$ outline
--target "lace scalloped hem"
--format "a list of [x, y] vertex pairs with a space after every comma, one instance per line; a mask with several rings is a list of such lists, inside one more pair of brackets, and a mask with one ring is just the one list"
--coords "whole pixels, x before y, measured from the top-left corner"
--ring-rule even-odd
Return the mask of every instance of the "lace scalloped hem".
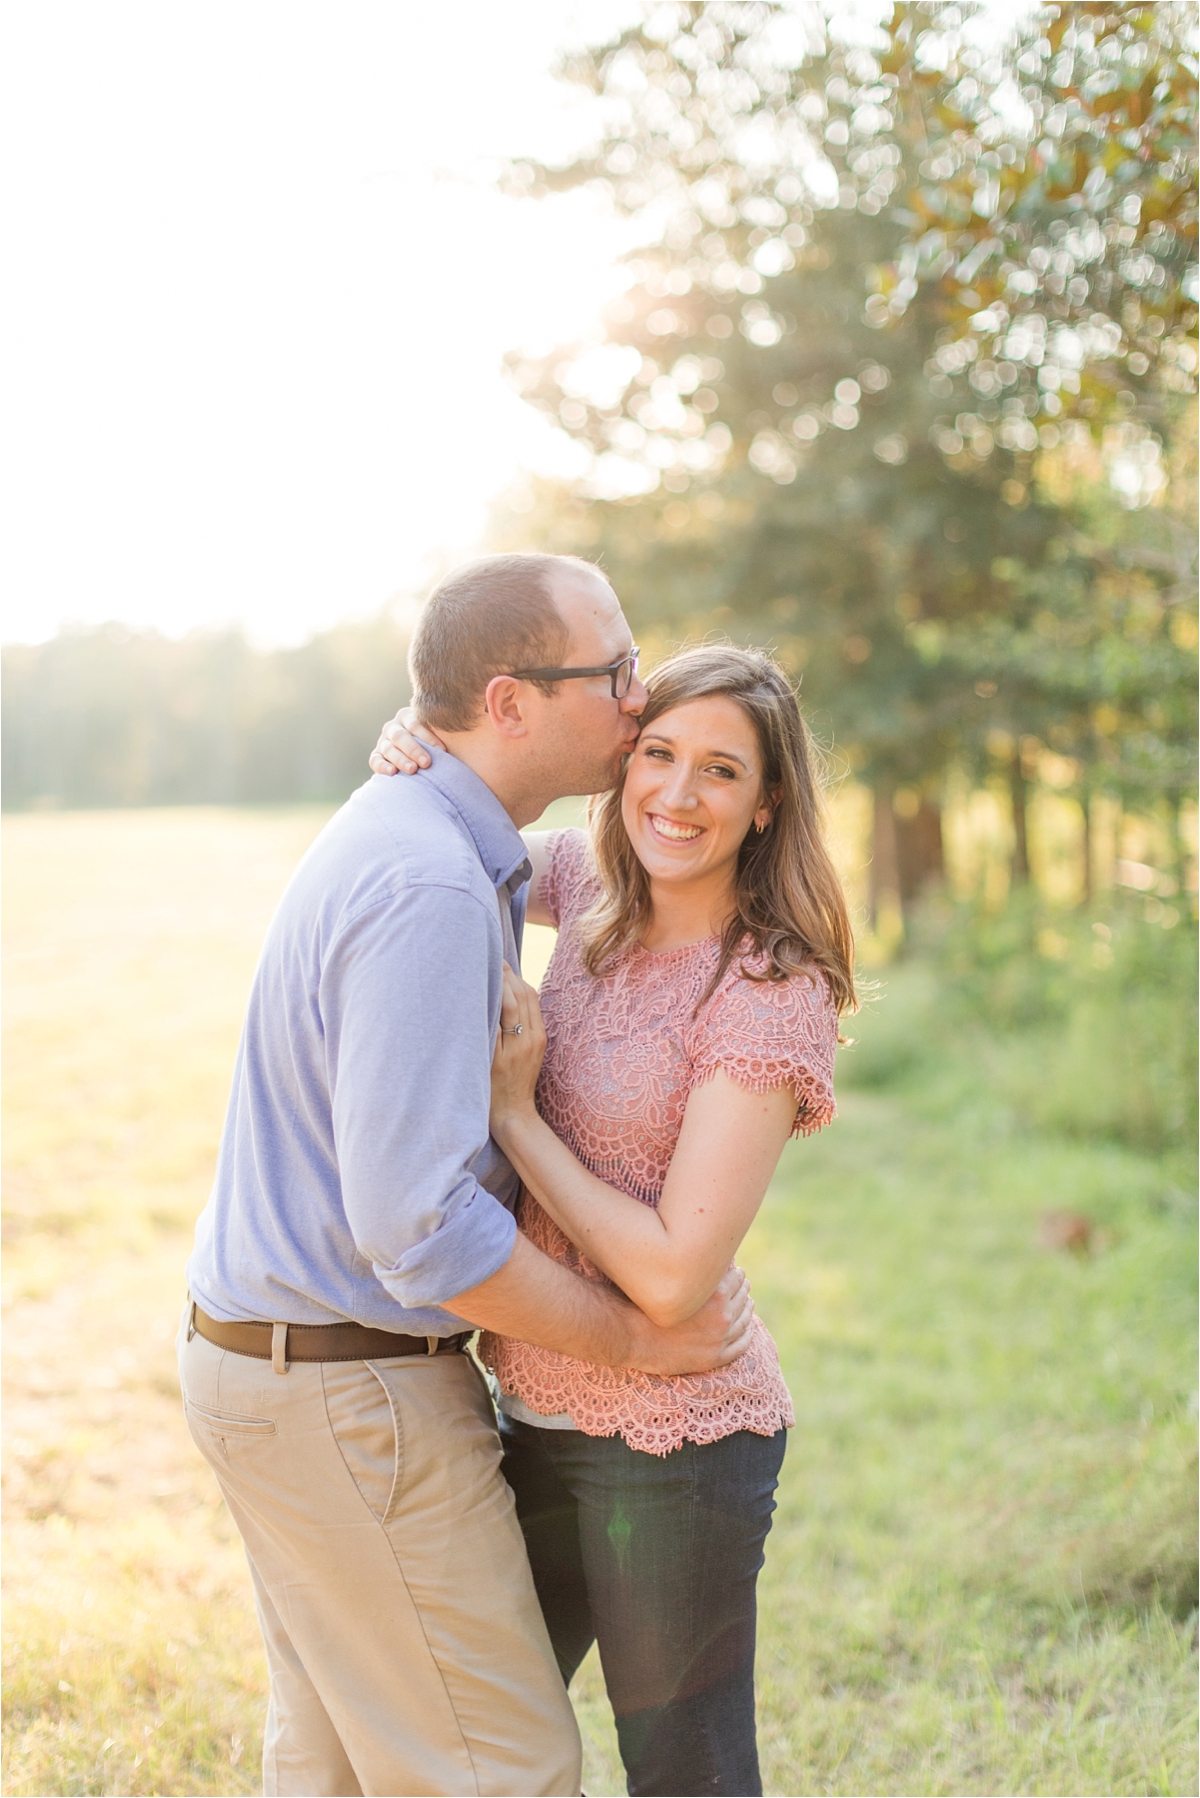
[[[781, 1428], [793, 1428], [795, 1420], [790, 1397], [777, 1366], [760, 1374], [753, 1391], [737, 1385], [706, 1393], [667, 1389], [665, 1405], [655, 1403], [655, 1393], [639, 1389], [636, 1376], [603, 1389], [613, 1370], [594, 1368], [531, 1347], [485, 1334], [479, 1340], [479, 1353], [498, 1378], [502, 1390], [544, 1417], [568, 1413], [575, 1427], [588, 1436], [605, 1437], [620, 1435], [633, 1449], [664, 1457], [689, 1440], [702, 1446], [743, 1430], [770, 1438]], [[523, 1365], [511, 1367], [514, 1346]], [[670, 1387], [686, 1385], [682, 1379]]]
[[786, 1085], [792, 1088], [797, 1100], [797, 1110], [791, 1132], [792, 1137], [811, 1135], [830, 1124], [838, 1113], [830, 1086], [806, 1068], [798, 1069], [793, 1061], [774, 1061], [763, 1058], [731, 1058], [726, 1056], [696, 1073], [692, 1089], [705, 1084], [723, 1071], [737, 1084], [754, 1093], [765, 1093]]
[[765, 1404], [759, 1399], [744, 1408], [729, 1400], [723, 1407], [709, 1406], [701, 1408], [702, 1415], [693, 1416], [691, 1407], [685, 1420], [673, 1415], [668, 1422], [649, 1418], [633, 1422], [626, 1416], [611, 1416], [582, 1406], [574, 1389], [553, 1400], [544, 1390], [537, 1395], [540, 1402], [534, 1405], [531, 1395], [517, 1391], [515, 1385], [503, 1385], [503, 1391], [519, 1397], [529, 1409], [547, 1417], [568, 1412], [575, 1428], [592, 1437], [621, 1436], [632, 1449], [660, 1456], [668, 1455], [688, 1440], [702, 1446], [744, 1430], [767, 1438], [775, 1435], [780, 1428], [793, 1428], [795, 1420], [791, 1405]]

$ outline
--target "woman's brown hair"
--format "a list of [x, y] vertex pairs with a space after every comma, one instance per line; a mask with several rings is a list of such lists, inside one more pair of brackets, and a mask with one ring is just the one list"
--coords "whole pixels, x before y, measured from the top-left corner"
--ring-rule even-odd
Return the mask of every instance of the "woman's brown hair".
[[[762, 763], [764, 795], [774, 802], [771, 820], [762, 833], [748, 831], [737, 861], [733, 913], [723, 933], [718, 967], [700, 1003], [713, 993], [736, 956], [753, 951], [766, 963], [766, 970], [741, 967], [746, 978], [778, 981], [817, 968], [824, 974], [838, 1011], [857, 1008], [853, 968], [853, 937], [843, 891], [822, 837], [823, 804], [815, 748], [784, 670], [765, 653], [721, 645], [684, 650], [659, 666], [645, 679], [649, 698], [641, 717], [643, 727], [678, 706], [702, 698], [725, 696], [741, 706], [755, 729]], [[589, 811], [591, 846], [604, 893], [583, 920], [584, 961], [591, 974], [599, 974], [640, 937], [650, 916], [649, 880], [634, 852], [621, 818], [624, 773], [615, 789], [592, 799]]]

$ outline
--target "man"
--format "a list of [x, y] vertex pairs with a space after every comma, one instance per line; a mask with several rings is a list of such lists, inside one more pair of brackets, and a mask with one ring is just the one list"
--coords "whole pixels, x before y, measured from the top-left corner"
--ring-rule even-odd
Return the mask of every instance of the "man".
[[416, 709], [446, 743], [420, 781], [369, 780], [336, 815], [299, 865], [269, 930], [249, 1002], [212, 1198], [199, 1222], [179, 1357], [187, 1416], [245, 1540], [271, 1672], [263, 1774], [267, 1794], [578, 1794], [579, 1737], [535, 1598], [484, 1382], [463, 1346], [479, 1325], [596, 1362], [675, 1374], [719, 1365], [741, 1351], [748, 1322], [744, 1293], [733, 1281], [687, 1324], [660, 1332], [612, 1290], [574, 1277], [515, 1232], [515, 1176], [488, 1136], [489, 1069], [499, 1021], [503, 960], [517, 966], [528, 866], [518, 831], [557, 797], [611, 786], [645, 700], [627, 622], [600, 571], [567, 557], [490, 557], [454, 572], [428, 599], [411, 650]]

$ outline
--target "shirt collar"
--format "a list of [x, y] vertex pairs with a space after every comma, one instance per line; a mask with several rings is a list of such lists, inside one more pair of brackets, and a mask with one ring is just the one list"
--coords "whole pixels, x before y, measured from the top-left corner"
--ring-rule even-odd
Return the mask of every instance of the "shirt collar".
[[463, 822], [473, 841], [485, 870], [496, 887], [507, 887], [511, 897], [530, 879], [532, 871], [521, 836], [493, 791], [466, 764], [443, 749], [427, 744], [432, 766], [413, 778], [432, 782]]

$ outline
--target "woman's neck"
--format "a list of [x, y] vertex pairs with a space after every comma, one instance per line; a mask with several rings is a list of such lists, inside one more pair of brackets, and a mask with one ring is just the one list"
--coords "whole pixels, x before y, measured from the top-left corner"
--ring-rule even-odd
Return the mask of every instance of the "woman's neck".
[[682, 884], [650, 880], [650, 916], [641, 938], [642, 946], [651, 952], [662, 952], [705, 940], [722, 932], [733, 911], [734, 899], [732, 884], [727, 876], [723, 876]]

